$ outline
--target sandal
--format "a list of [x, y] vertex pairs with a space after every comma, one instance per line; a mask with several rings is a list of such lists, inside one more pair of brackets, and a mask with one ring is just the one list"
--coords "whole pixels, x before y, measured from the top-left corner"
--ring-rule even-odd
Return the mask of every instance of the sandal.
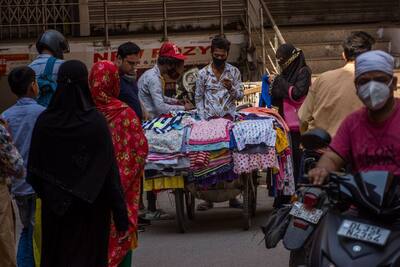
[[197, 210], [200, 211], [205, 211], [210, 209], [213, 208], [213, 204], [214, 203], [205, 201], [197, 205]]
[[145, 214], [144, 219], [151, 221], [168, 220], [172, 220], [175, 218], [162, 210], [158, 210], [153, 212], [149, 211]]

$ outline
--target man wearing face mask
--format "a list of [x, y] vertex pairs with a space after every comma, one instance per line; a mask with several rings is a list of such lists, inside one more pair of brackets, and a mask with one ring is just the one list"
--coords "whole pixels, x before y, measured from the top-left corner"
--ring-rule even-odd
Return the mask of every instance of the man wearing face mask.
[[[164, 95], [165, 85], [165, 79], [169, 78], [175, 81], [179, 79], [184, 70], [184, 61], [186, 58], [179, 50], [176, 45], [170, 42], [165, 42], [160, 49], [157, 64], [151, 69], [146, 71], [140, 78], [138, 82], [139, 92], [139, 98], [143, 105], [145, 110], [148, 114], [148, 119], [152, 119], [166, 113], [171, 111], [190, 110], [194, 108], [192, 104], [177, 100]], [[156, 208], [156, 194], [152, 192], [147, 192], [148, 207], [148, 211], [143, 218], [150, 220], [165, 220], [172, 219], [171, 216], [163, 211]]]
[[[241, 79], [241, 73], [237, 68], [226, 62], [230, 51], [230, 42], [224, 37], [218, 36], [212, 40], [211, 45], [212, 63], [200, 70], [198, 79], [196, 85], [195, 98], [196, 106], [199, 116], [203, 119], [209, 119], [221, 117], [227, 118], [233, 120], [236, 112], [236, 101], [243, 99], [244, 95], [244, 88]], [[197, 206], [197, 210], [204, 211], [213, 208], [213, 203], [206, 201], [201, 203]], [[232, 208], [241, 208], [244, 206], [235, 198], [229, 200], [229, 206]]]
[[126, 42], [118, 47], [117, 58], [117, 65], [119, 69], [120, 77], [120, 93], [119, 98], [122, 102], [126, 103], [129, 107], [135, 111], [140, 120], [143, 120], [143, 112], [138, 93], [139, 91], [137, 84], [137, 71], [136, 67], [140, 62], [140, 48], [137, 44], [130, 42]]
[[233, 119], [236, 109], [236, 102], [244, 98], [244, 88], [241, 79], [241, 73], [237, 68], [226, 62], [230, 51], [230, 43], [226, 38], [217, 36], [213, 39], [211, 45], [212, 63], [200, 70], [196, 86], [195, 97], [196, 107], [199, 114], [202, 119], [208, 119], [218, 117], [229, 117]]
[[170, 42], [166, 42], [160, 47], [159, 56], [157, 60], [157, 64], [151, 69], [146, 71], [140, 78], [138, 83], [139, 91], [139, 97], [149, 115], [149, 120], [162, 114], [165, 114], [171, 111], [188, 110], [195, 108], [189, 103], [182, 102], [164, 95], [165, 85], [165, 79], [168, 77], [175, 81], [179, 79], [184, 70], [184, 61], [186, 58], [179, 50], [176, 45]]
[[310, 181], [316, 184], [323, 184], [327, 179], [330, 172], [339, 170], [347, 163], [351, 163], [352, 169], [355, 173], [365, 171], [380, 170], [389, 171], [396, 175], [400, 175], [400, 165], [399, 161], [400, 149], [400, 102], [394, 98], [394, 94], [397, 84], [397, 77], [393, 76], [394, 62], [394, 58], [385, 52], [376, 50], [364, 53], [356, 58], [355, 69], [355, 82], [357, 94], [360, 99], [366, 107], [349, 115], [343, 122], [336, 134], [331, 145], [332, 150], [325, 153], [320, 160], [315, 168], [309, 172]]

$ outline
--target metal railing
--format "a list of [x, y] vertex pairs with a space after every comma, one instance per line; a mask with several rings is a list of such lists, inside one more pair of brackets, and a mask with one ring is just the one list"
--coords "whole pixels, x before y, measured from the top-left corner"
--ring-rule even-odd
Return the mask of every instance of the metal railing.
[[[202, 20], [212, 19], [219, 20], [219, 32], [221, 35], [224, 34], [224, 22], [226, 18], [233, 18], [237, 16], [234, 14], [225, 14], [224, 5], [224, 0], [208, 0], [207, 2], [213, 3], [217, 4], [218, 8], [218, 14], [212, 15], [198, 15], [176, 16], [171, 15], [168, 11], [169, 7], [169, 3], [173, 3], [173, 1], [164, 0], [160, 1], [154, 0], [154, 4], [161, 3], [162, 11], [162, 17], [158, 18], [151, 18], [129, 19], [109, 19], [109, 8], [108, 8], [110, 4], [116, 5], [129, 5], [130, 3], [137, 4], [136, 1], [114, 1], [111, 3], [107, 0], [103, 0], [104, 23], [105, 35], [105, 43], [108, 44], [108, 37], [109, 25], [113, 24], [134, 23], [162, 23], [163, 35], [163, 39], [166, 40], [168, 39], [168, 28], [170, 23], [175, 22], [181, 21]], [[97, 24], [101, 23], [101, 21], [91, 20], [91, 24]], [[91, 7], [96, 6], [96, 4], [92, 4]], [[148, 3], [152, 1], [151, 0], [146, 2]]]
[[[100, 31], [104, 36], [105, 45], [109, 43], [109, 36], [114, 28], [127, 25], [150, 24], [162, 24], [161, 30], [164, 39], [168, 39], [168, 32], [171, 25], [177, 22], [192, 21], [202, 21], [206, 20], [215, 21], [218, 26], [220, 34], [224, 34], [225, 27], [227, 20], [231, 21], [236, 20], [245, 9], [234, 4], [241, 1], [219, 0], [176, 1], [172, 0], [131, 0], [124, 1], [104, 0], [100, 1], [86, 0], [0, 0], [0, 40], [11, 40], [35, 37], [41, 32], [49, 28], [55, 28], [67, 35], [79, 36], [83, 26], [87, 28], [88, 35], [98, 35]], [[170, 8], [177, 8], [179, 3], [183, 3], [187, 6], [200, 6], [202, 10], [188, 10], [187, 15], [181, 12], [175, 15], [173, 10], [169, 11]], [[155, 12], [143, 13], [143, 5], [151, 6]], [[141, 13], [142, 17], [135, 17], [134, 13]], [[82, 13], [82, 7], [87, 8]], [[129, 8], [129, 12], [125, 12], [126, 8]], [[161, 17], [157, 14], [161, 12]]]
[[[266, 72], [269, 74], [272, 73], [278, 73], [278, 68], [275, 60], [274, 59], [276, 51], [279, 45], [286, 42], [279, 28], [271, 14], [271, 13], [266, 4], [263, 0], [258, 0], [257, 3], [261, 8], [256, 8], [253, 1], [247, 0], [247, 20], [246, 18], [247, 26], [247, 32], [249, 36], [249, 47], [256, 47], [256, 41], [260, 42], [261, 52], [261, 56], [257, 55], [257, 48], [256, 51], [256, 58], [260, 57], [262, 66], [259, 72], [260, 76]], [[274, 33], [274, 36], [272, 40], [269, 37], [265, 29], [266, 22], [265, 18], [269, 20], [272, 29]], [[258, 14], [259, 18], [259, 25], [255, 25], [250, 18], [250, 13]], [[271, 48], [274, 53], [273, 55], [269, 54], [266, 43], [267, 42], [269, 47]], [[272, 68], [272, 70], [267, 67], [267, 58]]]
[[15, 39], [35, 37], [41, 32], [47, 28], [52, 27], [67, 33], [75, 31], [74, 27], [78, 27], [80, 23], [77, 18], [79, 13], [79, 2], [75, 0], [27, 0], [23, 1], [17, 0], [0, 0], [0, 40], [11, 40]]

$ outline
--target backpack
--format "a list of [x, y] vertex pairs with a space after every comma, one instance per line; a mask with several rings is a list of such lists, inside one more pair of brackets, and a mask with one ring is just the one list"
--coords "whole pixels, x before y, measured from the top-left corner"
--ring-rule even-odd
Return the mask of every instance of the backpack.
[[53, 77], [53, 69], [56, 61], [56, 57], [50, 57], [47, 61], [44, 72], [40, 74], [37, 80], [39, 88], [39, 95], [37, 99], [38, 104], [43, 105], [41, 106], [47, 107], [49, 104], [56, 90], [57, 86], [57, 82], [53, 80], [52, 75]]

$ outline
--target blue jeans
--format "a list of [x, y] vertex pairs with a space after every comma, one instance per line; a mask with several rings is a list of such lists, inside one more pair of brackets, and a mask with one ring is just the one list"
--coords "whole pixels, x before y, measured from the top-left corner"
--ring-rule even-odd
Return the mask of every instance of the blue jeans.
[[17, 254], [17, 263], [18, 267], [35, 267], [34, 255], [33, 250], [33, 239], [34, 221], [35, 207], [36, 195], [28, 195], [26, 196], [16, 196], [15, 198], [18, 208], [21, 221], [23, 228], [20, 236]]

